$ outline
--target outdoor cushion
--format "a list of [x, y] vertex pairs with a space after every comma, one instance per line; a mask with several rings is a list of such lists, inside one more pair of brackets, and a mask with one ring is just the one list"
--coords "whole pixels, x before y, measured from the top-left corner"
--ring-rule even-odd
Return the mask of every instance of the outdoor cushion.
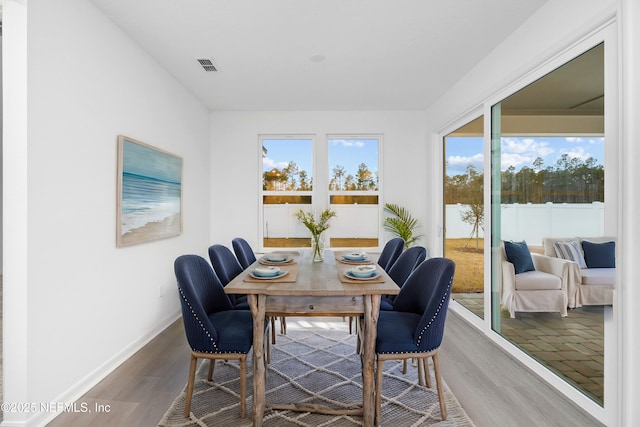
[[588, 268], [586, 269], [581, 269], [582, 283], [584, 285], [615, 285], [616, 275], [616, 268], [594, 268], [590, 269]]
[[530, 271], [534, 271], [535, 267], [528, 247], [524, 240], [521, 242], [504, 241], [504, 246], [507, 260], [513, 264], [515, 269], [515, 274], [519, 274]]
[[582, 252], [582, 247], [578, 241], [571, 241], [565, 242], [559, 241], [554, 244], [556, 254], [558, 258], [560, 258], [576, 262], [581, 269], [587, 268]]
[[583, 240], [582, 245], [584, 252], [585, 261], [588, 268], [615, 268], [615, 241], [613, 241], [602, 243], [594, 243], [589, 241]]
[[562, 281], [558, 276], [540, 271], [530, 271], [518, 275], [515, 282], [515, 287], [517, 291], [530, 290], [558, 290], [562, 288]]

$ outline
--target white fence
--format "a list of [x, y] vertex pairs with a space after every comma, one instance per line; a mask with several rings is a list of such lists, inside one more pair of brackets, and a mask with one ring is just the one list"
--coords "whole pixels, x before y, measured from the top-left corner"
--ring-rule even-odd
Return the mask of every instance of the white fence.
[[[588, 204], [506, 204], [501, 206], [501, 227], [503, 240], [526, 240], [529, 245], [541, 246], [543, 237], [598, 236], [604, 234], [604, 204], [599, 202]], [[337, 212], [337, 217], [331, 220], [330, 234], [334, 237], [351, 238], [376, 238], [380, 227], [379, 209], [377, 205], [330, 205]], [[280, 238], [309, 237], [308, 231], [293, 215], [298, 209], [309, 210], [311, 205], [297, 204], [264, 205], [265, 237]], [[446, 205], [446, 238], [466, 238], [471, 237], [473, 225], [462, 221], [462, 215], [468, 208], [467, 204]], [[483, 229], [481, 228], [478, 236], [484, 237]]]
[[[380, 227], [379, 210], [378, 205], [356, 204], [351, 205], [343, 204], [332, 204], [330, 208], [336, 212], [336, 217], [331, 220], [329, 229], [327, 234], [333, 237], [348, 238], [376, 238]], [[272, 204], [264, 205], [265, 237], [270, 238], [302, 238], [309, 237], [309, 231], [293, 215], [300, 209], [307, 211], [311, 209], [309, 204]]]
[[[600, 202], [594, 202], [590, 204], [505, 204], [501, 206], [501, 240], [526, 240], [529, 245], [541, 246], [543, 237], [599, 236], [604, 234], [604, 204]], [[469, 209], [466, 205], [446, 205], [446, 238], [466, 238], [471, 236], [473, 225], [462, 221], [462, 214]], [[483, 238], [484, 234], [481, 227], [479, 236]]]

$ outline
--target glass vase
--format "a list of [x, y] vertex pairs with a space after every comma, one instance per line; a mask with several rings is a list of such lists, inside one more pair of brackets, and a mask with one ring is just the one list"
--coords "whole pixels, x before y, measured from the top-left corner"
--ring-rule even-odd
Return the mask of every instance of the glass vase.
[[324, 248], [325, 250], [324, 241], [321, 235], [316, 236], [312, 236], [311, 242], [312, 256], [313, 262], [322, 262], [324, 259], [323, 254], [324, 256]]

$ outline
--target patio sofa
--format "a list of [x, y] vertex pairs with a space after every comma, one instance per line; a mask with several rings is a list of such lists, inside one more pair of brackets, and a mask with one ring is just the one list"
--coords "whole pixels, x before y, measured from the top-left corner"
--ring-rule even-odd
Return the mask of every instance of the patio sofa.
[[[549, 257], [563, 259], [571, 265], [567, 286], [569, 308], [575, 308], [585, 305], [611, 305], [613, 301], [613, 292], [616, 280], [615, 255], [615, 237], [598, 237], [548, 238], [543, 239], [544, 254]], [[565, 243], [559, 247], [558, 243]]]

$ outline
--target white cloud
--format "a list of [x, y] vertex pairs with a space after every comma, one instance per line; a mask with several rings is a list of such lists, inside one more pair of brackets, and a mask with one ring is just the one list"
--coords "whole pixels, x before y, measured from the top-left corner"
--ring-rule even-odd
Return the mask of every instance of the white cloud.
[[511, 155], [512, 154], [518, 154], [524, 157], [530, 157], [532, 160], [538, 157], [542, 157], [543, 158], [553, 153], [554, 151], [546, 141], [540, 141], [530, 138], [504, 138], [502, 142], [501, 149], [503, 154]]
[[586, 152], [583, 147], [578, 147], [574, 150], [566, 152], [570, 159], [573, 158], [577, 158], [582, 161], [584, 161], [590, 157], [592, 156], [591, 153]]
[[478, 169], [482, 169], [484, 160], [484, 157], [482, 153], [479, 153], [472, 156], [452, 156], [448, 157], [447, 162], [448, 162], [448, 166], [453, 168], [460, 167], [466, 168], [466, 166], [470, 164]]
[[501, 168], [503, 171], [512, 166], [516, 168], [516, 170], [520, 169], [520, 166], [531, 163], [536, 157], [527, 156], [516, 153], [504, 153], [504, 151], [501, 155]]
[[276, 163], [273, 159], [267, 157], [263, 157], [263, 170], [271, 170], [275, 168], [281, 170], [286, 167], [288, 166], [288, 162], [280, 162]]
[[353, 147], [360, 148], [364, 146], [366, 144], [362, 141], [358, 140], [331, 140], [332, 145], [341, 145], [345, 147]]

